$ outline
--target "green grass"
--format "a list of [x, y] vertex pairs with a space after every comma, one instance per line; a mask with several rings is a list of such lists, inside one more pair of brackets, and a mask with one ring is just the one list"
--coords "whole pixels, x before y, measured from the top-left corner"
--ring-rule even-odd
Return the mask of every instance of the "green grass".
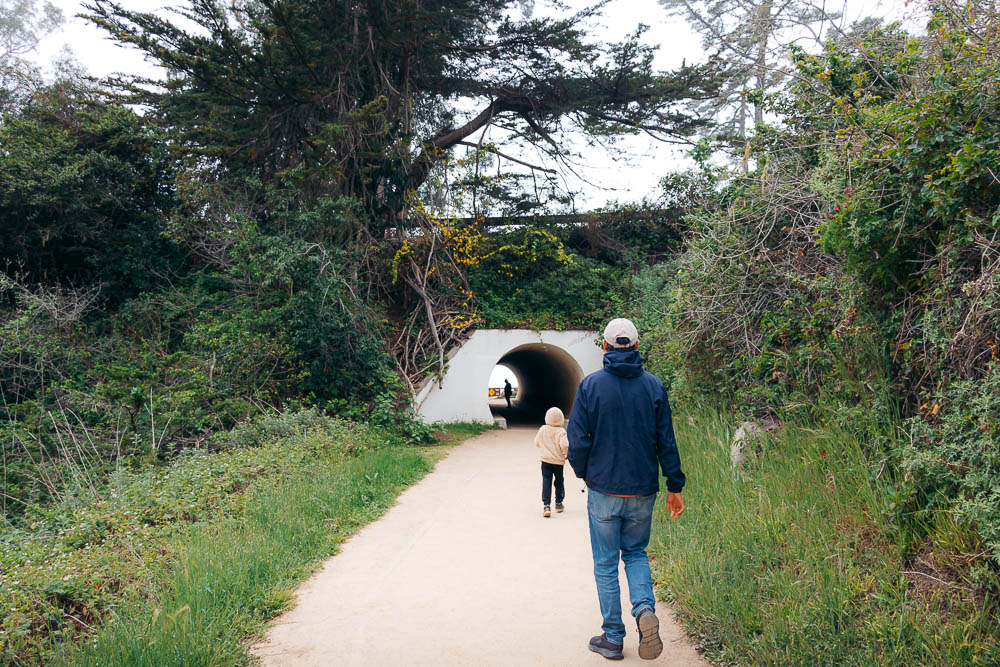
[[[84, 646], [70, 648], [61, 654], [60, 663], [78, 665], [151, 665], [172, 664], [229, 665], [249, 663], [248, 641], [264, 629], [264, 624], [291, 603], [294, 587], [333, 553], [344, 539], [391, 508], [400, 491], [422, 478], [443, 454], [442, 448], [421, 448], [395, 445], [364, 451], [346, 462], [316, 463], [308, 475], [289, 478], [264, 488], [247, 499], [245, 514], [240, 518], [205, 526], [186, 535], [177, 546], [178, 560], [154, 586], [153, 594], [133, 599]], [[479, 425], [456, 424], [445, 427], [440, 441], [451, 446], [485, 430]]]
[[438, 444], [447, 446], [459, 444], [469, 438], [474, 437], [488, 430], [494, 430], [500, 428], [494, 424], [489, 424], [470, 422], [465, 423], [453, 423], [445, 425], [438, 440]]
[[325, 417], [313, 409], [263, 416], [216, 437], [218, 451], [193, 450], [166, 464], [118, 470], [102, 488], [54, 504], [29, 507], [23, 525], [0, 529], [0, 664], [46, 664], [56, 661], [90, 664], [173, 664], [190, 660], [205, 665], [247, 661], [241, 643], [290, 600], [290, 590], [347, 536], [391, 506], [399, 490], [421, 478], [451, 446], [484, 430], [480, 425], [445, 427], [437, 447], [414, 447], [396, 431]]
[[425, 456], [412, 448], [393, 447], [364, 453], [348, 464], [263, 490], [249, 501], [245, 520], [221, 523], [196, 532], [183, 541], [177, 563], [160, 583], [156, 594], [127, 606], [95, 636], [92, 644], [63, 655], [66, 665], [161, 665], [172, 664], [227, 665], [247, 663], [246, 639], [261, 630], [265, 622], [289, 604], [294, 586], [334, 551], [343, 539], [390, 508], [400, 490], [421, 478], [432, 467]]
[[[985, 665], [999, 662], [996, 610], [958, 581], [924, 588], [905, 562], [884, 512], [892, 500], [892, 483], [875, 479], [881, 466], [867, 457], [862, 443], [843, 433], [790, 426], [754, 447], [744, 473], [731, 470], [728, 451], [733, 428], [716, 414], [692, 417], [678, 416], [676, 426], [688, 485], [685, 490], [686, 514], [676, 523], [657, 512], [651, 544], [655, 577], [709, 657], [720, 664], [759, 665]], [[953, 538], [962, 531], [953, 525], [948, 532]]]

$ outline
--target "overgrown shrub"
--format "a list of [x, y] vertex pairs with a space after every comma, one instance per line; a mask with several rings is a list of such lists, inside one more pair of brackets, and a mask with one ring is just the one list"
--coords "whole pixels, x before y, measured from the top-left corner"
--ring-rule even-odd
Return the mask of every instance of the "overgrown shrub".
[[687, 219], [688, 247], [679, 260], [664, 351], [678, 360], [677, 381], [693, 390], [729, 394], [746, 410], [780, 409], [808, 404], [820, 396], [856, 402], [859, 386], [881, 394], [877, 382], [888, 382], [910, 412], [943, 383], [982, 375], [999, 334], [995, 281], [1000, 253], [994, 243], [1000, 187], [990, 165], [1000, 160], [992, 110], [1000, 107], [994, 82], [999, 76], [995, 28], [973, 28], [939, 16], [930, 23], [927, 37], [911, 37], [897, 25], [860, 24], [853, 32], [829, 40], [821, 54], [793, 53], [798, 75], [770, 104], [781, 121], [757, 127], [749, 173], [732, 178]]
[[[0, 256], [25, 272], [30, 281], [82, 285], [104, 284], [103, 298], [116, 302], [141, 290], [156, 286], [169, 269], [184, 264], [178, 248], [160, 235], [167, 217], [176, 204], [173, 186], [173, 165], [162, 136], [141, 117], [124, 106], [106, 103], [98, 93], [84, 89], [80, 84], [65, 83], [41, 90], [17, 113], [3, 118], [0, 129]], [[11, 271], [11, 266], [0, 266], [0, 270]]]
[[288, 235], [266, 235], [253, 223], [248, 222], [243, 227], [231, 251], [232, 264], [227, 274], [240, 301], [259, 315], [273, 333], [281, 332], [293, 347], [305, 370], [302, 390], [320, 400], [335, 398], [366, 400], [374, 395], [369, 382], [391, 363], [383, 348], [384, 323], [376, 314], [350, 287], [346, 264], [346, 253]]
[[822, 231], [823, 244], [845, 258], [852, 272], [862, 280], [887, 323], [898, 380], [894, 388], [909, 400], [911, 409], [946, 382], [984, 376], [1000, 331], [1000, 301], [995, 293], [1000, 264], [1000, 181], [995, 165], [1000, 164], [1000, 93], [995, 84], [1000, 75], [1000, 53], [995, 12], [980, 18], [973, 12], [964, 17], [938, 15], [929, 23], [926, 37], [907, 38], [897, 29], [874, 31], [851, 45], [832, 43], [825, 56], [808, 62], [802, 73], [827, 85], [841, 129], [836, 142], [841, 146], [845, 188]]
[[[908, 420], [910, 439], [900, 451], [901, 466], [910, 476], [909, 488], [921, 496], [920, 505], [932, 508], [943, 508], [953, 512], [960, 522], [976, 530], [994, 561], [1000, 563], [1000, 449], [997, 444], [1000, 433], [1000, 367], [994, 364], [982, 380], [969, 380], [951, 384], [921, 406], [922, 414]], [[984, 554], [977, 554], [981, 563]]]
[[476, 299], [478, 316], [483, 326], [544, 328], [599, 327], [607, 316], [616, 291], [623, 285], [626, 272], [620, 268], [598, 260], [570, 253], [557, 233], [545, 230], [525, 229], [495, 235], [483, 261], [469, 270], [469, 281]]
[[[29, 284], [6, 275], [0, 282], [0, 295], [13, 304], [0, 310], [0, 387], [7, 421], [0, 428], [5, 464], [10, 472], [2, 505], [7, 515], [19, 514], [24, 502], [59, 497], [69, 488], [93, 488], [110, 469], [133, 458], [166, 459], [187, 448], [204, 445], [212, 436], [253, 415], [305, 402], [354, 408], [350, 414], [361, 418], [371, 412], [374, 400], [392, 390], [401, 395], [399, 384], [390, 384], [390, 359], [383, 349], [383, 331], [377, 314], [355, 294], [346, 278], [343, 254], [291, 236], [262, 234], [254, 223], [230, 230], [228, 245], [212, 265], [176, 277], [176, 282], [140, 293], [111, 310], [94, 307], [90, 291]], [[426, 438], [404, 409], [396, 426], [409, 425], [414, 441]]]
[[649, 333], [643, 347], [670, 370], [676, 389], [683, 395], [708, 394], [724, 396], [743, 411], [795, 410], [813, 403], [825, 386], [834, 385], [838, 362], [868, 330], [857, 289], [843, 272], [839, 260], [815, 247], [827, 202], [824, 193], [811, 185], [814, 173], [827, 166], [821, 161], [806, 159], [790, 150], [805, 138], [788, 137], [788, 152], [769, 158], [768, 172], [735, 179], [688, 219], [688, 246], [669, 266], [669, 276], [647, 272], [639, 283], [643, 301], [657, 304], [658, 318], [646, 311], [641, 318]]
[[323, 416], [314, 409], [262, 416], [216, 438], [223, 451], [188, 450], [164, 467], [120, 467], [86, 496], [65, 494], [59, 503], [29, 504], [20, 527], [4, 529], [0, 542], [0, 661], [18, 663], [43, 660], [60, 641], [77, 639], [94, 631], [124, 600], [141, 594], [176, 558], [176, 537], [198, 525], [242, 517], [249, 492], [280, 480], [309, 475], [371, 450], [388, 447], [400, 438], [393, 432]]
[[[996, 480], [1000, 435], [995, 427], [1000, 299], [996, 290], [1000, 266], [1000, 180], [993, 165], [1000, 163], [997, 117], [1000, 31], [995, 14], [935, 15], [925, 36], [910, 36], [899, 26], [868, 22], [827, 43], [821, 54], [793, 53], [797, 76], [771, 103], [781, 121], [757, 127], [745, 173], [731, 177], [687, 220], [688, 248], [671, 266], [672, 280], [649, 272], [642, 282], [670, 292], [656, 307], [663, 317], [650, 323], [646, 345], [683, 397], [715, 393], [733, 401], [742, 413], [777, 411], [785, 416], [803, 412], [835, 422], [881, 458], [882, 473], [899, 463], [910, 476], [889, 505], [906, 558], [915, 558], [928, 540], [966, 571], [996, 569], [998, 500]], [[897, 446], [897, 415], [909, 417], [910, 443]], [[978, 595], [996, 595], [995, 580], [984, 576]]]

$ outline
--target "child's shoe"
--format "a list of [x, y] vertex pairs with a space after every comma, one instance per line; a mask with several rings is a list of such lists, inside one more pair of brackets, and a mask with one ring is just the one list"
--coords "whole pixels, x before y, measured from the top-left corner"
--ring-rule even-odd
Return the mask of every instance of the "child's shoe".
[[543, 508], [543, 517], [547, 517], [546, 518], [551, 516], [551, 511], [550, 506], [546, 505]]
[[561, 514], [564, 510], [564, 505], [561, 503], [556, 503], [555, 508], [556, 512]]

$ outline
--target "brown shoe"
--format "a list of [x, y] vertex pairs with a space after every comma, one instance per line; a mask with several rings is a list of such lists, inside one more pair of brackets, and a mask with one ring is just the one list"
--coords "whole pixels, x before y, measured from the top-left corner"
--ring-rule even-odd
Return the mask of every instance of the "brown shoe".
[[560, 503], [556, 503], [555, 507], [555, 511], [558, 513], [562, 513], [564, 510], [564, 505]]
[[547, 517], [546, 518], [551, 516], [551, 511], [550, 506], [546, 505], [543, 509], [543, 517]]
[[659, 656], [663, 650], [663, 645], [658, 633], [659, 623], [658, 619], [654, 612], [649, 609], [644, 609], [637, 618], [637, 623], [640, 642], [638, 651], [640, 658], [647, 660], [652, 660]]

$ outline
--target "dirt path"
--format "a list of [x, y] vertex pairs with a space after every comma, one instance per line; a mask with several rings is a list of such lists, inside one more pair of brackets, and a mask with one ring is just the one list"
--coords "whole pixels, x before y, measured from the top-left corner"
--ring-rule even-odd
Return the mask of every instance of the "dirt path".
[[[457, 447], [422, 482], [403, 493], [396, 506], [345, 544], [342, 551], [297, 590], [297, 606], [279, 618], [254, 652], [264, 665], [447, 665], [603, 665], [611, 662], [587, 649], [588, 638], [599, 633], [601, 621], [593, 576], [582, 481], [576, 479], [567, 465], [567, 511], [547, 519], [541, 516], [540, 473], [532, 440], [535, 429], [517, 428], [506, 431], [490, 431]], [[665, 649], [659, 660], [640, 661], [634, 622], [626, 615], [625, 661], [613, 664], [706, 665], [662, 603], [657, 607]], [[630, 609], [623, 574], [623, 609]]]

